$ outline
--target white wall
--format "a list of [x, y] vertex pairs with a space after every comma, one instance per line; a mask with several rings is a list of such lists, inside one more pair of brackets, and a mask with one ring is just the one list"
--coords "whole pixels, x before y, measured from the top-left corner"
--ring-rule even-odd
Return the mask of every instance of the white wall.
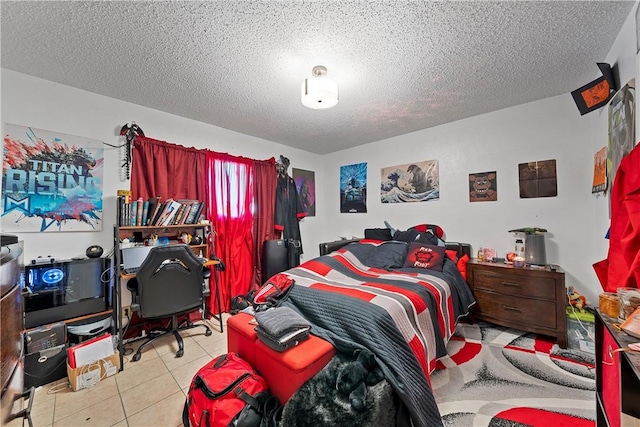
[[[392, 138], [325, 156], [325, 173], [318, 203], [320, 215], [327, 221], [327, 241], [342, 236], [363, 236], [363, 228], [384, 227], [384, 219], [400, 230], [421, 223], [438, 224], [443, 227], [447, 240], [468, 242], [476, 249], [481, 246], [495, 248], [501, 256], [513, 249], [510, 229], [538, 226], [549, 230], [546, 241], [547, 262], [558, 264], [566, 271], [566, 286], [574, 285], [594, 307], [598, 305], [598, 295], [602, 290], [592, 268], [593, 263], [606, 257], [609, 242], [603, 238], [609, 226], [607, 197], [594, 197], [591, 192], [595, 152], [607, 143], [607, 107], [580, 117], [571, 95], [562, 95]], [[381, 204], [379, 195], [380, 168], [432, 159], [438, 159], [440, 169], [440, 200], [413, 203]], [[518, 163], [549, 159], [557, 160], [558, 196], [551, 198], [520, 199], [518, 183]], [[339, 166], [367, 161], [368, 187], [367, 213], [352, 214], [340, 213], [339, 200]], [[635, 40], [635, 9], [629, 16], [606, 61], [612, 64], [617, 62], [623, 84], [636, 75]], [[468, 175], [473, 172], [497, 171], [498, 201], [469, 203]], [[596, 64], [594, 64], [594, 79], [598, 77]], [[576, 82], [576, 88], [589, 82]]]
[[[189, 147], [206, 148], [216, 151], [259, 159], [265, 159], [282, 155], [289, 157], [292, 167], [314, 170], [318, 163], [318, 156], [310, 153], [148, 108], [95, 94], [8, 70], [2, 69], [2, 124], [11, 123], [99, 140], [114, 145], [121, 145], [125, 139], [119, 136], [119, 130], [126, 123], [134, 121], [142, 128], [146, 136]], [[131, 183], [120, 180], [121, 151], [105, 146], [104, 201], [103, 230], [98, 232], [17, 233], [25, 242], [25, 262], [40, 256], [50, 255], [60, 260], [83, 255], [89, 245], [99, 244], [108, 252], [113, 246], [113, 229], [116, 213], [115, 194], [118, 189], [128, 189]], [[304, 237], [307, 228], [313, 227], [316, 218], [307, 218], [301, 228]]]
[[[593, 197], [590, 192], [595, 151], [607, 144], [606, 107], [580, 117], [569, 93], [559, 96], [409, 134], [324, 156], [317, 155], [129, 103], [98, 95], [2, 69], [2, 123], [13, 123], [101, 140], [116, 145], [124, 142], [117, 134], [122, 124], [134, 121], [151, 137], [183, 145], [257, 158], [266, 158], [282, 154], [290, 158], [292, 167], [316, 171], [317, 216], [302, 219], [301, 226], [306, 259], [318, 256], [318, 243], [344, 236], [362, 236], [364, 227], [383, 227], [385, 219], [400, 229], [424, 222], [441, 224], [448, 240], [470, 242], [475, 249], [479, 246], [495, 247], [502, 255], [511, 248], [509, 229], [527, 226], [547, 227], [547, 262], [560, 264], [566, 272], [567, 285], [574, 285], [595, 306], [601, 289], [590, 265], [606, 256], [608, 243], [603, 237], [608, 227], [608, 197]], [[105, 149], [105, 200], [103, 232], [81, 233], [24, 233], [26, 260], [45, 255], [66, 258], [83, 254], [88, 245], [99, 244], [108, 250], [112, 247], [112, 227], [115, 214], [115, 194], [117, 189], [128, 188], [128, 183], [119, 180], [120, 155], [118, 150]], [[375, 191], [380, 185], [380, 168], [436, 158], [440, 166], [441, 197], [439, 201], [382, 205]], [[517, 163], [548, 159], [557, 159], [558, 196], [553, 198], [519, 199]], [[339, 214], [339, 166], [361, 162], [368, 162], [368, 212], [364, 214]], [[635, 34], [635, 7], [605, 61], [618, 66], [623, 84], [636, 75]], [[498, 171], [498, 202], [469, 203], [467, 179], [471, 172]], [[576, 81], [576, 89], [588, 82]], [[599, 77], [595, 63], [593, 78]]]

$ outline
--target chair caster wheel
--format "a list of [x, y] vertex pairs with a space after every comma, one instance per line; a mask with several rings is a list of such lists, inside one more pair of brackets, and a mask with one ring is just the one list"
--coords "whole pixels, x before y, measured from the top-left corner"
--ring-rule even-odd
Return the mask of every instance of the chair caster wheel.
[[141, 357], [141, 354], [139, 353], [135, 353], [132, 359], [132, 361], [139, 361]]
[[212, 331], [209, 329], [207, 329], [205, 333], [205, 336], [209, 336], [212, 335]]
[[184, 350], [178, 350], [176, 353], [176, 358], [179, 358], [183, 356], [184, 354]]

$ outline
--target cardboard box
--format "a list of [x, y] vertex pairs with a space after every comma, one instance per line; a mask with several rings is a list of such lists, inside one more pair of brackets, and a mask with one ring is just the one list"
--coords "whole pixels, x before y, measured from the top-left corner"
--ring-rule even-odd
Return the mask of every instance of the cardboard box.
[[120, 370], [120, 358], [119, 353], [117, 350], [113, 355], [103, 358], [98, 361], [75, 369], [70, 367], [67, 362], [67, 373], [70, 384], [73, 391], [77, 391], [95, 384], [104, 379], [114, 375]]

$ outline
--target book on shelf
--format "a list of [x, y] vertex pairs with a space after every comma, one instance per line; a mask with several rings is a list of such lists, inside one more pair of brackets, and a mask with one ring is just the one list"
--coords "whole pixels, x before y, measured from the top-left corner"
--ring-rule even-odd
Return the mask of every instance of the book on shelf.
[[137, 209], [138, 201], [136, 200], [132, 200], [131, 204], [130, 213], [130, 219], [128, 225], [135, 226], [136, 224], [137, 213]]
[[151, 221], [150, 225], [157, 225], [159, 219], [166, 206], [166, 201], [164, 202], [158, 201], [157, 205], [156, 206], [155, 212]]
[[188, 224], [187, 221], [188, 216], [194, 204], [199, 202], [198, 200], [194, 199], [178, 199], [178, 202], [183, 203], [181, 204], [185, 207], [182, 211], [182, 215], [176, 220], [176, 224]]
[[139, 198], [133, 201], [130, 191], [123, 195], [119, 192], [127, 190], [118, 190], [117, 203], [117, 221], [120, 226], [131, 226], [135, 227], [144, 226], [159, 226], [176, 225], [197, 224], [204, 207], [204, 202], [193, 199], [168, 199], [163, 202], [159, 196], [151, 197], [146, 200]]
[[135, 222], [134, 226], [141, 226], [142, 224], [144, 202], [142, 198], [137, 199], [136, 209]]
[[168, 199], [166, 205], [166, 206], [163, 212], [158, 221], [157, 225], [171, 225], [179, 208], [182, 204], [172, 199]]
[[143, 226], [147, 225], [147, 217], [148, 213], [149, 201], [147, 200], [146, 199], [143, 203], [143, 205], [140, 223], [139, 225]]
[[121, 226], [124, 222], [124, 210], [123, 212], [124, 206], [124, 197], [122, 196], [117, 196], [117, 205], [116, 203], [117, 211], [117, 224]]
[[147, 213], [145, 219], [145, 221], [143, 225], [147, 226], [152, 224], [152, 221], [156, 212], [156, 207], [158, 206], [158, 202], [160, 198], [156, 196], [157, 197], [150, 197], [148, 200], [148, 206]]
[[186, 220], [193, 204], [194, 203], [187, 203], [185, 206], [185, 208], [182, 216], [180, 219], [179, 225], [180, 224], [186, 224]]
[[130, 224], [130, 215], [129, 211], [131, 208], [130, 204], [132, 200], [132, 190], [127, 190], [121, 189], [117, 191], [117, 217], [118, 225], [123, 226]]
[[132, 191], [130, 190], [117, 190], [117, 196], [119, 197], [123, 197], [124, 199], [124, 203], [128, 203], [127, 204], [131, 203], [132, 195]]
[[204, 203], [199, 201], [195, 201], [197, 202], [192, 203], [191, 207], [187, 216], [185, 220], [185, 224], [196, 224], [198, 221], [200, 214], [202, 211]]
[[180, 205], [178, 209], [171, 224], [174, 225], [180, 225], [187, 206], [187, 204], [178, 202]]

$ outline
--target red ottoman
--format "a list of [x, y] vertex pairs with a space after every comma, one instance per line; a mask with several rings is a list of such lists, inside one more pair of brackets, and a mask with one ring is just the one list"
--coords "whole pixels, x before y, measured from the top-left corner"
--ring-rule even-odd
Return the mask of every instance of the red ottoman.
[[228, 352], [232, 353], [236, 353], [250, 364], [251, 366], [256, 367], [255, 345], [255, 341], [258, 340], [255, 330], [257, 325], [253, 322], [254, 316], [244, 313], [239, 313], [230, 317], [227, 321], [227, 336]]
[[318, 337], [310, 335], [309, 339], [283, 352], [277, 352], [266, 345], [257, 338], [255, 342], [255, 368], [267, 381], [271, 393], [277, 397], [283, 406], [291, 396], [308, 380], [321, 370], [331, 359], [335, 353], [334, 347], [328, 342]]

